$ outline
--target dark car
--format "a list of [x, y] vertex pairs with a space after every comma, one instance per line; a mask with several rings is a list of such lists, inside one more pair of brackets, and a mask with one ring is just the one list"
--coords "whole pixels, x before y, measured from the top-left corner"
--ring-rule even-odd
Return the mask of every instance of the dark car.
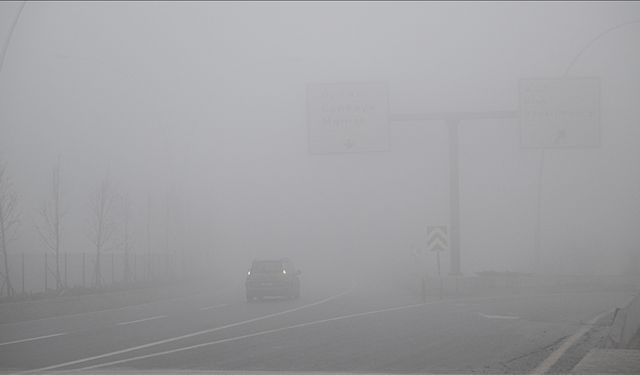
[[299, 276], [301, 272], [295, 268], [292, 262], [286, 258], [282, 259], [262, 260], [254, 260], [248, 273], [245, 284], [247, 301], [251, 301], [255, 299], [261, 300], [265, 297], [271, 297], [300, 298], [300, 281]]

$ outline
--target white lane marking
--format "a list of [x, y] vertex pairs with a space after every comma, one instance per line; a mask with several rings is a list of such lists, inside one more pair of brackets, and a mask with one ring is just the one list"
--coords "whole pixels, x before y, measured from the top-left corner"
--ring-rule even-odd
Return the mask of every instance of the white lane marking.
[[120, 311], [128, 309], [134, 309], [145, 306], [155, 304], [166, 302], [171, 302], [193, 298], [205, 293], [206, 292], [199, 292], [192, 295], [187, 296], [170, 298], [166, 299], [161, 299], [154, 301], [114, 308], [110, 308], [98, 310], [77, 313], [67, 314], [27, 320], [12, 322], [0, 323], [0, 326], [11, 325], [29, 324], [35, 322], [76, 317], [86, 315], [103, 313], [108, 312]]
[[[415, 304], [406, 305], [346, 315], [304, 323], [243, 335], [189, 346], [129, 358], [115, 361], [107, 362], [78, 369], [78, 371], [88, 370], [110, 366], [133, 361], [161, 356], [222, 343], [230, 342], [253, 337], [299, 328], [305, 327], [341, 320], [388, 312], [403, 310], [435, 304], [440, 304], [444, 302], [454, 302], [462, 300], [460, 298], [447, 301], [438, 300]], [[587, 323], [587, 329], [607, 313], [603, 313]], [[488, 315], [488, 317], [494, 317], [512, 319], [518, 319], [520, 317], [492, 315]], [[488, 297], [488, 301], [496, 297]], [[473, 299], [480, 300], [482, 297]], [[556, 359], [549, 367], [555, 363]], [[534, 372], [531, 374], [540, 374]]]
[[41, 336], [36, 337], [32, 338], [17, 340], [8, 342], [0, 343], [0, 346], [2, 346], [19, 343], [33, 341], [48, 338], [59, 336], [68, 334], [65, 332], [61, 332], [63, 333], [59, 333]]
[[165, 318], [168, 316], [164, 315], [157, 315], [159, 316], [155, 316], [147, 318], [130, 321], [117, 323], [117, 325], [127, 325], [142, 322], [159, 319], [161, 318]]
[[265, 315], [258, 317], [213, 328], [199, 331], [179, 336], [153, 342], [120, 350], [81, 359], [41, 368], [21, 372], [18, 374], [25, 374], [51, 370], [69, 366], [94, 360], [117, 355], [176, 341], [210, 333], [225, 329], [242, 325], [293, 312], [325, 303], [343, 296], [353, 291], [355, 285], [352, 285], [349, 289], [338, 294], [325, 298], [321, 300], [304, 305], [274, 313]]
[[481, 313], [477, 313], [481, 316], [490, 319], [511, 319], [509, 320], [521, 319], [517, 316], [497, 315], [489, 315]]
[[587, 333], [596, 322], [601, 318], [613, 310], [609, 310], [598, 315], [582, 326], [578, 331], [568, 338], [553, 352], [541, 363], [533, 370], [528, 374], [533, 375], [543, 375], [554, 365], [555, 365], [565, 352], [579, 340], [583, 335]]
[[158, 352], [99, 364], [78, 369], [77, 371], [82, 371], [94, 369], [123, 363], [175, 353], [217, 344], [235, 341], [239, 340], [288, 330], [316, 325], [336, 321], [387, 312], [403, 310], [427, 305], [440, 303], [440, 301], [431, 301], [431, 302], [407, 305], [400, 306], [364, 312], [351, 314], [299, 324], [243, 335], [204, 343]]
[[[355, 287], [355, 283], [349, 289], [339, 294], [313, 303], [277, 313], [264, 316], [211, 329], [155, 342], [113, 352], [64, 363], [47, 367], [19, 372], [14, 374], [26, 374], [60, 368], [97, 359], [113, 356], [118, 354], [130, 352], [135, 350], [158, 345], [168, 342], [176, 341], [181, 339], [195, 336], [215, 331], [256, 321], [298, 310], [330, 301], [352, 292]], [[414, 306], [443, 303], [452, 302], [463, 302], [467, 303], [475, 301], [480, 302], [494, 301], [514, 299], [519, 298], [514, 296], [504, 297], [492, 296], [494, 297], [484, 297], [458, 298], [447, 300], [432, 301], [422, 304], [410, 305]], [[536, 297], [546, 297], [564, 295], [582, 294], [584, 292], [565, 292], [561, 293], [536, 294], [531, 296], [527, 296], [527, 298]]]
[[220, 305], [216, 305], [208, 306], [200, 308], [201, 311], [203, 311], [215, 309], [225, 307], [229, 305], [227, 304], [218, 304]]

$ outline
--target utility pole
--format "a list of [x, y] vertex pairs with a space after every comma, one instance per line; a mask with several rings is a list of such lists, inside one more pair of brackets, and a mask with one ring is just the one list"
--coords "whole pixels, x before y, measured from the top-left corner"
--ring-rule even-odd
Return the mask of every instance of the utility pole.
[[[449, 204], [450, 218], [450, 252], [451, 260], [450, 273], [453, 277], [461, 275], [460, 242], [460, 213], [459, 180], [460, 171], [459, 164], [459, 146], [458, 127], [460, 120], [453, 118], [446, 121], [449, 133], [449, 176], [450, 180], [449, 187], [449, 196], [450, 200]], [[438, 253], [438, 271], [441, 285], [442, 283], [440, 272], [440, 258]], [[442, 293], [442, 285], [441, 287], [441, 295]]]

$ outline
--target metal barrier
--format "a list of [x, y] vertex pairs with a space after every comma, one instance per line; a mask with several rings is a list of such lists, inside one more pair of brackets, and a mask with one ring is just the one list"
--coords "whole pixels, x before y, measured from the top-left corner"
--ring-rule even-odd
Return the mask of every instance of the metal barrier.
[[622, 308], [616, 309], [613, 321], [607, 340], [606, 347], [613, 348], [623, 348], [627, 346], [631, 340], [638, 332], [640, 328], [640, 294], [637, 294], [628, 305]]

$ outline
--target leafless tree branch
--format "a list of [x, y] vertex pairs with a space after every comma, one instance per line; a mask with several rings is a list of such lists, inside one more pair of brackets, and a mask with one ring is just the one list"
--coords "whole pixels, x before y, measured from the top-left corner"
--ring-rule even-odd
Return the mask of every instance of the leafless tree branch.
[[7, 172], [6, 164], [0, 162], [0, 252], [1, 250], [4, 265], [3, 280], [7, 288], [7, 291], [10, 296], [14, 294], [14, 290], [12, 286], [9, 272], [8, 253], [8, 244], [13, 239], [17, 232], [17, 228], [20, 222], [20, 218], [16, 207], [17, 197], [13, 189], [13, 186]]
[[61, 241], [62, 218], [63, 214], [61, 210], [61, 189], [60, 166], [60, 158], [52, 170], [50, 190], [50, 196], [42, 205], [39, 212], [44, 229], [40, 226], [36, 225], [39, 236], [44, 244], [54, 253], [56, 288], [61, 289], [60, 261]]
[[116, 201], [116, 194], [107, 175], [94, 194], [91, 200], [90, 231], [90, 238], [96, 249], [95, 276], [94, 283], [96, 287], [100, 287], [102, 278], [100, 261], [102, 252], [107, 251], [112, 248], [113, 235], [116, 230], [116, 223], [113, 217], [113, 212]]

